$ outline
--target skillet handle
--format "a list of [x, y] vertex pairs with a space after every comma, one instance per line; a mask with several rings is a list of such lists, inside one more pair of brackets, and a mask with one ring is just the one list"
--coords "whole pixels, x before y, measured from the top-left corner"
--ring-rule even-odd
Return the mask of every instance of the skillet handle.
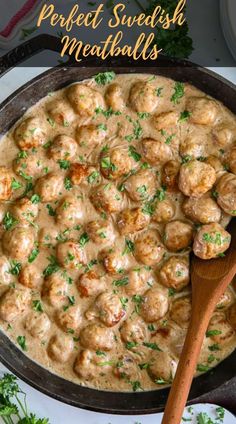
[[41, 34], [27, 41], [16, 47], [6, 54], [0, 58], [0, 77], [11, 69], [16, 66], [38, 53], [45, 50], [49, 50], [57, 52], [61, 52], [61, 42], [60, 38], [51, 35], [45, 34]]

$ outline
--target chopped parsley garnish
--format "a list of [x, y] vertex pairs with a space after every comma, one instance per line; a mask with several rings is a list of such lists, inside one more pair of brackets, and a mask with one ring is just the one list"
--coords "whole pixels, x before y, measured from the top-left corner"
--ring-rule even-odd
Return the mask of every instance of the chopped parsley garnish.
[[133, 349], [135, 347], [137, 347], [138, 343], [136, 342], [127, 342], [126, 345], [125, 345], [128, 350]]
[[61, 169], [62, 169], [66, 170], [70, 168], [70, 161], [66, 160], [59, 160], [58, 163]]
[[128, 285], [129, 281], [129, 278], [127, 277], [125, 277], [117, 280], [113, 280], [113, 285], [117, 286], [115, 287], [120, 287]]
[[185, 110], [180, 113], [179, 122], [181, 123], [186, 121], [190, 118], [191, 114], [192, 113], [186, 110]]
[[39, 250], [36, 246], [32, 251], [28, 258], [28, 262], [31, 263], [36, 259], [39, 253]]
[[132, 388], [134, 392], [138, 392], [137, 391], [142, 389], [140, 381], [130, 381], [130, 383], [132, 386]]
[[135, 304], [135, 311], [138, 315], [139, 314], [141, 305], [143, 302], [144, 301], [143, 296], [139, 295], [135, 294], [137, 295], [133, 295], [132, 298], [132, 300]]
[[201, 372], [205, 372], [209, 371], [210, 367], [207, 365], [201, 364], [197, 364], [197, 371]]
[[182, 157], [181, 162], [183, 164], [185, 164], [191, 161], [192, 159], [193, 158], [189, 155], [186, 155]]
[[87, 178], [88, 183], [91, 184], [95, 183], [98, 179], [100, 175], [101, 174], [97, 171], [93, 171]]
[[25, 151], [20, 151], [17, 156], [17, 158], [22, 159], [23, 158], [27, 158], [28, 156], [27, 152]]
[[168, 296], [171, 297], [175, 295], [176, 294], [176, 290], [173, 288], [169, 288], [168, 291]]
[[3, 222], [3, 226], [5, 230], [9, 230], [14, 227], [14, 226], [18, 224], [18, 220], [9, 212], [6, 212], [5, 216], [4, 214]]
[[95, 109], [95, 113], [98, 115], [99, 114], [101, 114], [108, 119], [109, 118], [114, 115], [117, 116], [121, 115], [121, 112], [119, 111], [114, 111], [112, 110], [114, 109], [110, 108], [106, 110], [105, 110], [100, 107], [99, 107]]
[[81, 247], [84, 247], [89, 241], [89, 237], [87, 233], [83, 233], [80, 237], [79, 239], [79, 243]]
[[43, 312], [43, 308], [42, 304], [40, 300], [33, 300], [32, 305], [33, 303], [33, 310], [37, 312]]
[[22, 188], [22, 183], [18, 181], [14, 178], [13, 177], [11, 184], [12, 191], [13, 190], [17, 190], [21, 188]]
[[114, 80], [116, 76], [115, 72], [111, 71], [111, 72], [98, 73], [94, 78], [95, 82], [99, 85], [105, 86], [104, 85], [108, 84]]
[[102, 351], [98, 350], [96, 352], [97, 357], [98, 356], [106, 356], [106, 353]]
[[106, 124], [102, 124], [102, 123], [97, 126], [98, 129], [103, 131], [107, 131], [107, 125]]
[[21, 263], [16, 261], [17, 260], [14, 260], [10, 261], [10, 263], [11, 266], [9, 270], [9, 273], [15, 276], [18, 276], [20, 272], [22, 267]]
[[170, 99], [175, 105], [180, 103], [180, 99], [184, 96], [184, 84], [181, 82], [176, 82], [174, 88], [174, 92]]
[[217, 344], [215, 344], [208, 346], [208, 349], [211, 351], [219, 351], [220, 349], [219, 344], [215, 343]]
[[206, 337], [209, 337], [218, 335], [222, 334], [222, 331], [215, 329], [217, 330], [208, 330], [206, 333]]
[[44, 269], [43, 274], [44, 277], [47, 277], [58, 271], [60, 267], [55, 256], [52, 255], [48, 258], [47, 258], [49, 262], [49, 265]]
[[18, 336], [17, 338], [17, 342], [23, 351], [27, 351], [26, 339], [25, 336]]
[[163, 87], [159, 87], [156, 89], [156, 93], [157, 97], [160, 97], [163, 89]]
[[36, 194], [32, 195], [31, 199], [30, 199], [33, 204], [36, 204], [40, 202], [41, 200], [40, 196]]
[[125, 248], [122, 254], [123, 255], [128, 254], [134, 252], [134, 244], [131, 240], [127, 239], [125, 239]]
[[71, 181], [70, 177], [65, 177], [64, 181], [64, 185], [65, 189], [69, 191], [70, 190], [71, 190], [73, 186]]
[[150, 117], [150, 113], [145, 112], [141, 113], [143, 112], [138, 112], [137, 114], [140, 119], [146, 119]]
[[47, 204], [46, 207], [48, 210], [48, 214], [51, 216], [55, 216], [56, 214], [55, 210], [53, 209], [51, 205]]
[[153, 200], [157, 200], [161, 202], [161, 201], [165, 200], [166, 195], [165, 191], [166, 193], [166, 189], [162, 187], [163, 188], [158, 189], [155, 194]]
[[155, 343], [147, 342], [143, 342], [143, 345], [153, 350], [162, 351], [159, 346]]
[[139, 162], [141, 158], [141, 156], [136, 150], [134, 146], [129, 146], [129, 156], [133, 158], [136, 161], [134, 162]]
[[54, 120], [50, 118], [47, 118], [47, 122], [49, 123], [52, 128], [55, 128], [56, 125]]
[[121, 296], [120, 301], [124, 310], [126, 310], [127, 304], [129, 299], [124, 297], [122, 297]]

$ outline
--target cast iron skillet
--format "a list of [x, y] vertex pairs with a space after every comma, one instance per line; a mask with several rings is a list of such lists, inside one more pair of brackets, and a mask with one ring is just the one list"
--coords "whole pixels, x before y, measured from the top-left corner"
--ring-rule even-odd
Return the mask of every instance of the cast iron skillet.
[[[163, 410], [168, 394], [169, 389], [161, 389], [156, 391], [132, 393], [119, 393], [100, 391], [80, 386], [65, 380], [53, 374], [28, 358], [0, 331], [0, 361], [15, 374], [32, 386], [42, 392], [65, 403], [82, 408], [109, 413], [138, 414], [153, 413]], [[57, 67], [48, 71], [29, 82], [18, 90], [0, 105], [0, 133], [5, 133], [25, 111], [48, 93], [61, 88], [73, 82], [82, 80], [109, 69], [102, 64], [93, 60], [84, 62], [78, 67]], [[181, 81], [191, 83], [208, 94], [221, 101], [236, 114], [236, 87], [232, 84], [212, 72], [187, 62], [172, 60], [165, 58], [158, 58], [157, 67], [153, 67], [153, 62], [137, 66], [138, 63], [119, 58], [109, 64], [116, 73], [133, 73], [142, 72], [165, 76]], [[198, 397], [213, 390], [233, 378], [236, 374], [236, 351], [210, 372], [195, 379], [188, 399], [192, 401]], [[40, 36], [30, 42], [24, 43], [21, 48], [0, 60], [0, 73], [6, 72], [7, 68], [12, 67], [16, 62], [45, 48], [56, 50], [60, 49], [60, 43], [52, 37]]]

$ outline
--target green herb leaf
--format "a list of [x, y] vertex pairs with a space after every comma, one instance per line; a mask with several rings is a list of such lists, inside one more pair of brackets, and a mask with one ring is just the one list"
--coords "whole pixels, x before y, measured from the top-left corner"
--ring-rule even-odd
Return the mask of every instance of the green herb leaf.
[[222, 334], [222, 331], [215, 329], [217, 330], [208, 330], [206, 333], [206, 337], [209, 337], [218, 335]]
[[113, 285], [117, 286], [115, 287], [120, 287], [128, 285], [129, 281], [129, 278], [127, 277], [125, 277], [117, 280], [113, 280]]
[[153, 350], [162, 351], [156, 343], [154, 343], [144, 342], [143, 345]]
[[36, 194], [34, 194], [31, 198], [31, 202], [34, 204], [38, 204], [41, 200], [40, 196]]
[[190, 118], [191, 114], [192, 113], [186, 110], [185, 110], [180, 113], [179, 122], [182, 123], [186, 121]]
[[73, 186], [71, 181], [70, 177], [66, 177], [64, 180], [64, 185], [65, 189], [69, 191], [70, 190], [71, 190]]
[[51, 205], [47, 204], [46, 207], [48, 210], [48, 214], [51, 216], [55, 216], [56, 214], [55, 210], [53, 209]]
[[136, 151], [135, 147], [131, 145], [128, 150], [129, 150], [129, 156], [133, 158], [136, 161], [134, 162], [139, 162], [141, 159], [141, 155]]
[[28, 262], [30, 263], [34, 262], [34, 261], [37, 257], [39, 253], [39, 249], [37, 248], [38, 247], [34, 248], [28, 258]]
[[70, 161], [66, 160], [59, 160], [58, 163], [61, 169], [62, 169], [66, 170], [70, 168]]
[[4, 214], [3, 222], [3, 226], [6, 231], [10, 230], [12, 228], [16, 225], [17, 225], [19, 221], [9, 212], [6, 212], [5, 216]]
[[11, 184], [12, 191], [13, 190], [17, 190], [21, 188], [22, 188], [22, 183], [18, 181], [14, 178], [13, 177]]
[[99, 85], [105, 86], [104, 85], [108, 84], [114, 80], [116, 76], [115, 72], [111, 71], [111, 72], [98, 73], [94, 78], [95, 82]]
[[89, 241], [89, 237], [87, 233], [83, 233], [80, 237], [79, 240], [79, 244], [82, 246], [80, 247], [84, 247]]
[[60, 268], [56, 258], [52, 255], [48, 258], [47, 258], [49, 261], [49, 265], [44, 269], [43, 274], [44, 277], [48, 277], [59, 270]]
[[37, 312], [43, 312], [43, 308], [42, 304], [40, 300], [33, 300], [33, 310]]
[[11, 267], [9, 271], [9, 273], [16, 276], [19, 275], [20, 272], [22, 267], [21, 263], [16, 261], [17, 260], [13, 260], [9, 262]]
[[171, 103], [172, 101], [175, 105], [180, 103], [180, 99], [184, 96], [184, 84], [181, 82], [176, 82], [174, 88], [174, 92], [171, 98]]
[[23, 351], [27, 351], [26, 340], [25, 336], [18, 336], [17, 338], [17, 342]]

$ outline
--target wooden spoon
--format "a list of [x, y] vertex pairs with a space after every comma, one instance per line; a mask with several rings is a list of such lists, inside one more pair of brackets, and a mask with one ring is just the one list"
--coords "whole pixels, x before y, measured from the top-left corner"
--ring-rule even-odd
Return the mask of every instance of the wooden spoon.
[[232, 238], [230, 247], [226, 253], [225, 257], [209, 260], [203, 260], [194, 256], [191, 263], [192, 304], [192, 314], [187, 334], [175, 377], [170, 391], [163, 418], [162, 424], [180, 424], [184, 408], [187, 400], [202, 344], [209, 322], [217, 303], [236, 273], [236, 219], [233, 219], [227, 229], [231, 234]]

